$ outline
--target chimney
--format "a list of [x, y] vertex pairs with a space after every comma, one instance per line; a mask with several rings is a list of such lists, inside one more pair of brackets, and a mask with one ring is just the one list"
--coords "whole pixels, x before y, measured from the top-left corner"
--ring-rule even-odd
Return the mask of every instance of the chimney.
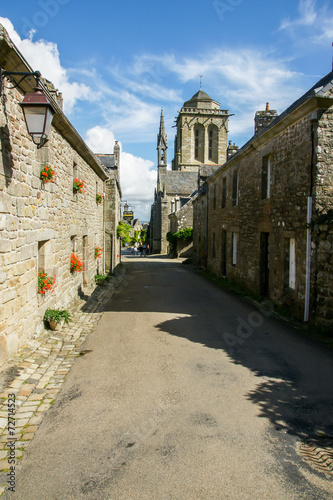
[[227, 160], [228, 160], [235, 154], [236, 154], [239, 149], [239, 147], [234, 144], [232, 144], [232, 141], [229, 141], [228, 147], [227, 150]]
[[59, 107], [63, 112], [63, 97], [62, 92], [61, 94], [60, 92], [56, 94], [56, 100]]
[[254, 122], [255, 120], [255, 127], [254, 134], [256, 135], [260, 133], [260, 132], [270, 125], [273, 120], [278, 116], [278, 114], [276, 110], [270, 110], [269, 102], [267, 102], [265, 111], [258, 111], [256, 112]]

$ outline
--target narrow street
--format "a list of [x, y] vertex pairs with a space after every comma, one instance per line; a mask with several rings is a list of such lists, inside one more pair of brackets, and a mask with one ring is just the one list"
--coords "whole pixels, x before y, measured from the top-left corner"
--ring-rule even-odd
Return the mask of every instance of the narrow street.
[[313, 439], [318, 447], [327, 445], [333, 433], [333, 353], [273, 317], [270, 305], [260, 312], [252, 303], [228, 294], [179, 262], [155, 256], [142, 258], [122, 256], [128, 270], [122, 288], [104, 308], [104, 313], [96, 329], [84, 344], [85, 355], [76, 360], [57, 399], [46, 415], [17, 470], [16, 493], [7, 492], [4, 498], [39, 499], [180, 500], [269, 499], [321, 500], [333, 498], [332, 471], [319, 472], [318, 467], [301, 456], [299, 449]]

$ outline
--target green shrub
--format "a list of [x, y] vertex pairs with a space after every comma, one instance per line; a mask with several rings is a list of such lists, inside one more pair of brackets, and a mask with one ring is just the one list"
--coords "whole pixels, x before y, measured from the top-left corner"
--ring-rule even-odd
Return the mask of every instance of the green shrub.
[[44, 321], [47, 321], [54, 320], [58, 323], [60, 323], [63, 319], [67, 325], [71, 320], [71, 316], [69, 312], [65, 310], [60, 310], [54, 309], [56, 310], [47, 309], [44, 315]]
[[104, 282], [108, 279], [108, 276], [105, 274], [97, 274], [99, 275], [95, 275], [95, 281], [97, 285], [101, 285], [105, 283]]

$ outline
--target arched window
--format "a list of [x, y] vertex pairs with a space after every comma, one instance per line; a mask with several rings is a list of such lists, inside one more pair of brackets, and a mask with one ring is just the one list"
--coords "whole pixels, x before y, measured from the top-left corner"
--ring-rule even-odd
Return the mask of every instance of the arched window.
[[199, 123], [195, 125], [194, 130], [194, 158], [195, 160], [203, 163], [204, 161], [204, 143], [205, 131], [204, 126]]
[[208, 128], [208, 160], [215, 163], [218, 163], [218, 127], [215, 125], [211, 124]]

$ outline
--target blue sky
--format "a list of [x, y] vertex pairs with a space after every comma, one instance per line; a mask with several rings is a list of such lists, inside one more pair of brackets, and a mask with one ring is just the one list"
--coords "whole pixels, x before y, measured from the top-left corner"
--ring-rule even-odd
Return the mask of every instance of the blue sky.
[[121, 181], [124, 199], [135, 206], [135, 214], [142, 220], [148, 220], [156, 179], [156, 138], [161, 107], [164, 111], [168, 138], [168, 160], [173, 159], [174, 120], [183, 103], [199, 90], [199, 75], [203, 75], [202, 89], [234, 115], [229, 121], [229, 139], [241, 146], [252, 136], [254, 113], [270, 101], [270, 107], [280, 113], [318, 80], [332, 70], [333, 8], [328, 0], [272, 0], [140, 0], [115, 1], [59, 0], [16, 0], [3, 3], [0, 10], [1, 22], [5, 26], [14, 42], [34, 69], [38, 69], [63, 92], [66, 114], [94, 152], [111, 153], [115, 139], [120, 141], [122, 146]]

